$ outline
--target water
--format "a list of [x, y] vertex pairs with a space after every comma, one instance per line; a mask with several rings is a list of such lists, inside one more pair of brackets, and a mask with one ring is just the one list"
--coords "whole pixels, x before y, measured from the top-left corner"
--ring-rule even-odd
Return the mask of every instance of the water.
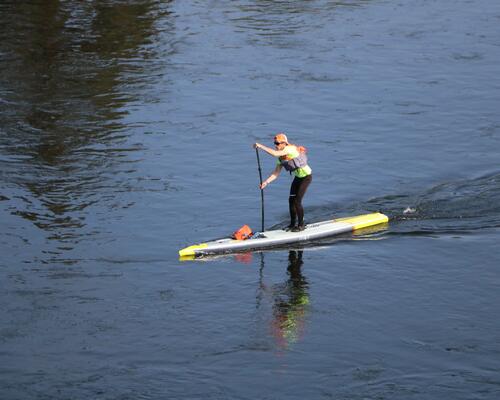
[[[499, 300], [500, 155], [499, 3], [492, 1], [274, 1], [195, 2], [185, 1], [74, 2], [3, 2], [0, 6], [0, 295], [0, 397], [7, 399], [180, 399], [329, 398], [352, 399], [497, 399], [499, 394], [500, 324], [497, 317]], [[326, 240], [304, 248], [284, 249], [184, 263], [177, 259], [178, 248], [223, 235], [246, 223], [258, 230], [260, 223], [260, 198], [253, 141], [269, 144], [276, 131], [285, 131], [293, 142], [307, 146], [315, 176], [305, 200], [307, 221], [374, 211], [386, 212], [393, 219], [387, 228]], [[265, 192], [267, 226], [286, 224], [289, 179], [284, 173]], [[271, 171], [275, 160], [262, 155], [264, 175]]]

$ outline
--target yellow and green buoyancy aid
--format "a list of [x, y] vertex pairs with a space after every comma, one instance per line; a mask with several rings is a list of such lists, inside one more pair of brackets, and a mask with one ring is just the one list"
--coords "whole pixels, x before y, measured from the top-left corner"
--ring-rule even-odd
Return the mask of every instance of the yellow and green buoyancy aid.
[[287, 145], [284, 149], [287, 153], [287, 155], [283, 156], [278, 159], [277, 163], [283, 167], [291, 173], [293, 172], [296, 177], [302, 178], [307, 176], [311, 174], [312, 172], [311, 168], [308, 165], [308, 161], [306, 153], [304, 148], [293, 145]]

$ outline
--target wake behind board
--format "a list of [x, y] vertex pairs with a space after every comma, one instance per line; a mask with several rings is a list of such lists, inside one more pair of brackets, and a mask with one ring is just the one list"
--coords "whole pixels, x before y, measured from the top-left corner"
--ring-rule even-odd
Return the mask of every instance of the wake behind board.
[[282, 230], [273, 230], [257, 233], [249, 239], [245, 240], [236, 240], [229, 237], [193, 245], [180, 250], [178, 256], [185, 257], [193, 257], [216, 254], [241, 252], [241, 251], [262, 249], [290, 244], [294, 244], [333, 236], [380, 224], [387, 223], [389, 219], [386, 215], [379, 213], [372, 213], [351, 217], [341, 218], [309, 224], [303, 231], [298, 232], [294, 232]]

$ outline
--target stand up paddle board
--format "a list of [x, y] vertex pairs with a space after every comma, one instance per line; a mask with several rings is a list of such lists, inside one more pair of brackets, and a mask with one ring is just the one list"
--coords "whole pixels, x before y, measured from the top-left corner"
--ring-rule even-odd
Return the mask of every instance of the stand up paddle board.
[[379, 213], [373, 213], [350, 217], [342, 218], [309, 224], [303, 231], [295, 232], [281, 230], [272, 230], [254, 234], [250, 239], [244, 240], [236, 240], [230, 237], [210, 241], [203, 243], [193, 245], [180, 250], [178, 254], [182, 257], [194, 257], [215, 254], [239, 252], [249, 250], [255, 250], [314, 240], [328, 237], [380, 224], [387, 223], [389, 219], [386, 215]]

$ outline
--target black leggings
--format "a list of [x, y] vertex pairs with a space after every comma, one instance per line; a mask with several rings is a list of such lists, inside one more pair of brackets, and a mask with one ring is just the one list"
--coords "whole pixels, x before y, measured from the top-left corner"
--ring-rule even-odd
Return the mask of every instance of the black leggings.
[[294, 226], [298, 216], [298, 225], [304, 225], [304, 212], [302, 204], [302, 200], [308, 187], [312, 180], [312, 175], [305, 176], [307, 177], [301, 178], [295, 177], [291, 185], [290, 192], [289, 201], [290, 221], [290, 225]]

